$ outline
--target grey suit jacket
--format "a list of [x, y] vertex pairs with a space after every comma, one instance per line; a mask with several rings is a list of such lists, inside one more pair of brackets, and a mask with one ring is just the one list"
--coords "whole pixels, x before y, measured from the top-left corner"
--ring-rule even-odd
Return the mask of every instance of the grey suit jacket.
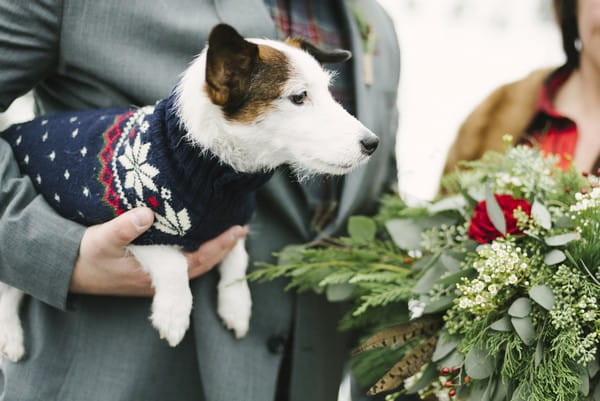
[[[250, 333], [239, 341], [223, 328], [215, 312], [216, 272], [193, 281], [194, 305], [192, 327], [181, 344], [173, 349], [160, 339], [148, 321], [150, 299], [68, 295], [70, 275], [84, 228], [57, 216], [34, 191], [28, 178], [21, 177], [7, 145], [0, 139], [0, 279], [32, 295], [23, 302], [21, 314], [25, 326], [27, 355], [20, 363], [5, 363], [3, 400], [113, 401], [118, 400], [175, 401], [273, 400], [285, 345], [293, 338], [291, 353], [290, 400], [334, 401], [348, 345], [335, 328], [342, 306], [329, 304], [315, 295], [298, 296], [283, 291], [283, 282], [252, 286], [254, 305]], [[204, 46], [209, 31], [217, 22], [228, 22], [248, 37], [275, 37], [274, 25], [262, 0], [158, 0], [153, 2], [138, 0], [0, 0], [0, 110], [6, 109], [13, 99], [35, 87], [37, 109], [43, 113], [61, 110], [150, 104], [167, 95], [188, 63]], [[396, 93], [399, 70], [399, 54], [392, 22], [374, 0], [339, 0], [352, 40], [358, 118], [382, 139], [378, 151], [369, 163], [346, 177], [337, 216], [322, 234], [339, 232], [349, 215], [373, 211], [377, 197], [395, 177], [393, 166], [394, 137], [397, 126]], [[272, 253], [291, 243], [304, 243], [316, 237], [309, 227], [310, 215], [300, 187], [281, 169], [258, 195], [258, 208], [248, 243], [252, 261], [272, 261]], [[363, 45], [351, 7], [373, 26], [377, 41], [372, 86], [363, 83]]]

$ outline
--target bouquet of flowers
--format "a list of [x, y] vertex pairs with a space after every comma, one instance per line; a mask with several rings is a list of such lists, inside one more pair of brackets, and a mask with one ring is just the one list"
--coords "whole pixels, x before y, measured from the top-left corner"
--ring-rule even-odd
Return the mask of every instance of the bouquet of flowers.
[[372, 385], [368, 394], [387, 393], [386, 400], [391, 401], [406, 393], [420, 395], [422, 399], [489, 401], [600, 400], [598, 349], [600, 342], [600, 319], [597, 302], [600, 296], [600, 181], [596, 175], [581, 175], [573, 169], [564, 171], [556, 167], [557, 158], [544, 156], [538, 149], [524, 146], [511, 147], [508, 137], [505, 153], [489, 152], [480, 160], [463, 163], [461, 171], [443, 178], [447, 195], [436, 202], [410, 208], [397, 197], [389, 196], [383, 199], [380, 214], [374, 218], [355, 216], [349, 220], [347, 237], [328, 239], [303, 247], [288, 248], [281, 252], [278, 265], [268, 266], [251, 274], [253, 280], [269, 280], [279, 277], [289, 277], [289, 288], [321, 292], [331, 301], [351, 301], [355, 307], [339, 322], [342, 329], [358, 327], [370, 333], [355, 350], [354, 367], [359, 380]]

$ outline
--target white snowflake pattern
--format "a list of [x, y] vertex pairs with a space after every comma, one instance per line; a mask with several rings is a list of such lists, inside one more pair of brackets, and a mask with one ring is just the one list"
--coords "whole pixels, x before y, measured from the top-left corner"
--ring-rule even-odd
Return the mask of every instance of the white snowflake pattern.
[[45, 142], [48, 138], [48, 133], [47, 131], [42, 135], [41, 139], [42, 137], [42, 142]]
[[56, 155], [55, 151], [52, 151], [48, 156], [52, 162], [54, 162]]
[[48, 120], [42, 120], [41, 123], [42, 126], [45, 126], [48, 122]]
[[60, 202], [61, 198], [60, 197], [56, 192], [54, 195], [54, 199], [56, 202]]
[[165, 187], [162, 187], [161, 190], [161, 197], [166, 200], [171, 200], [172, 196], [172, 194], [171, 190]]
[[25, 155], [23, 160], [25, 165], [28, 165], [29, 163], [29, 161], [30, 159], [28, 154]]
[[80, 153], [82, 157], [85, 157], [87, 155], [87, 151], [88, 152], [86, 147], [85, 146], [81, 148]]
[[68, 169], [66, 169], [64, 173], [64, 176], [65, 180], [69, 180], [70, 176], [70, 173]]
[[82, 190], [82, 192], [85, 197], [89, 197], [90, 193], [90, 191], [88, 187], [84, 186]]
[[16, 138], [15, 143], [15, 145], [18, 146], [21, 144], [22, 140], [22, 136], [20, 135]]
[[35, 178], [35, 179], [39, 186], [42, 183], [42, 179], [40, 175], [38, 173]]
[[77, 137], [78, 133], [78, 128], [74, 129], [76, 130], [73, 130], [71, 134], [72, 138], [73, 138]]
[[150, 125], [148, 121], [147, 120], [143, 120], [145, 121], [140, 125], [140, 129], [139, 127], [141, 133], [146, 133]]
[[129, 142], [125, 149], [124, 154], [118, 157], [118, 160], [127, 171], [124, 184], [125, 188], [134, 188], [138, 197], [143, 199], [143, 186], [156, 192], [158, 191], [157, 187], [152, 179], [159, 173], [158, 169], [147, 162], [147, 158], [150, 148], [151, 143], [146, 143], [142, 144], [140, 137], [137, 135], [132, 146]]
[[78, 117], [74, 116], [75, 117], [72, 117], [68, 120], [72, 123], [75, 123], [73, 122], [77, 121]]
[[154, 224], [155, 228], [168, 234], [175, 235], [184, 236], [191, 227], [188, 211], [184, 208], [178, 212], [175, 212], [171, 205], [167, 202], [165, 202], [165, 216], [155, 213], [156, 220]]

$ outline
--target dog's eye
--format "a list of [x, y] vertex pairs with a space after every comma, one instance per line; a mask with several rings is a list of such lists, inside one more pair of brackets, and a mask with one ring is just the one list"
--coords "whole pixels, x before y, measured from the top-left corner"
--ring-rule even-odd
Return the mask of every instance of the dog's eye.
[[290, 101], [296, 105], [302, 105], [304, 102], [307, 96], [307, 92], [305, 91], [303, 91], [303, 92], [289, 96]]

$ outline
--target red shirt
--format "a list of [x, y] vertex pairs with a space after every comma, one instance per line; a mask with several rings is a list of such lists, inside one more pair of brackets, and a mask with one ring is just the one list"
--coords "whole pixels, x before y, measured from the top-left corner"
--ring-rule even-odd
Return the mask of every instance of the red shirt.
[[553, 102], [556, 94], [561, 86], [566, 82], [573, 70], [569, 67], [563, 66], [552, 73], [545, 81], [540, 91], [536, 108], [533, 119], [527, 130], [530, 141], [538, 145], [541, 150], [547, 154], [553, 154], [558, 155], [560, 159], [558, 164], [560, 168], [566, 169], [571, 165], [575, 150], [578, 138], [577, 128], [576, 123], [567, 117], [563, 116], [554, 106]]

